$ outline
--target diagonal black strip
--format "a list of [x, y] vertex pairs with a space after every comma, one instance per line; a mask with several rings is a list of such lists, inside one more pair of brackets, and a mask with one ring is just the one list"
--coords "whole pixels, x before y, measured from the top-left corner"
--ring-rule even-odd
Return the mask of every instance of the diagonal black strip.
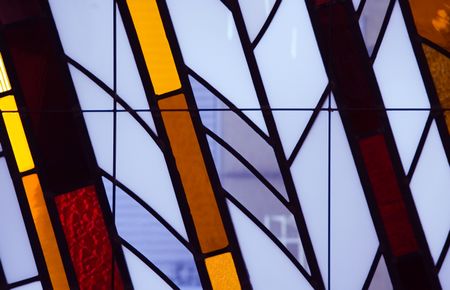
[[174, 228], [149, 205], [145, 202], [136, 194], [118, 180], [114, 180], [112, 176], [102, 169], [100, 167], [101, 174], [106, 178], [113, 184], [125, 192], [129, 196], [133, 199], [141, 206], [151, 215], [163, 226], [185, 247], [192, 253], [192, 247]]
[[[76, 61], [67, 56], [66, 55], [67, 62], [72, 65], [81, 72], [85, 75], [92, 81], [109, 95], [113, 98], [113, 100], [123, 107], [144, 129], [151, 137], [158, 146], [158, 147], [162, 148], [158, 137], [148, 125], [142, 119], [137, 113], [138, 110], [132, 109], [125, 101], [110, 88], [93, 74]], [[117, 112], [122, 111], [117, 109], [115, 110], [81, 110], [81, 112], [93, 112], [106, 111]], [[149, 110], [139, 110], [140, 111], [151, 111]]]
[[[219, 92], [211, 85], [194, 71], [188, 67], [187, 68], [190, 76], [191, 76], [195, 79], [201, 84], [228, 107], [232, 111], [236, 114], [260, 136], [264, 140], [271, 146], [271, 141], [269, 137], [254, 123], [249, 118], [249, 117], [242, 113], [241, 109], [238, 108]], [[197, 109], [200, 111], [207, 111], [204, 109]], [[261, 110], [259, 107], [257, 110]]]
[[320, 112], [324, 110], [322, 107], [331, 90], [330, 85], [328, 85], [325, 89], [323, 94], [319, 100], [318, 104], [314, 110], [312, 115], [301, 135], [290, 156], [287, 161], [289, 168], [293, 163], [298, 154], [299, 151], [301, 147], [305, 141], [317, 117]]
[[158, 101], [162, 99], [168, 98], [176, 95], [181, 94], [183, 93], [183, 89], [181, 88], [162, 94], [158, 95], [155, 95], [155, 97]]
[[427, 38], [423, 37], [420, 37], [422, 42], [427, 45], [434, 49], [448, 58], [450, 58], [450, 52], [444, 48], [435, 43]]
[[8, 289], [17, 288], [15, 287], [23, 286], [30, 283], [35, 282], [41, 281], [39, 276], [35, 276], [26, 279], [15, 282], [8, 285]]
[[226, 150], [231, 154], [249, 170], [261, 183], [265, 185], [282, 204], [290, 211], [290, 205], [274, 186], [249, 162], [238, 152], [232, 147], [208, 128], [204, 127], [205, 133], [209, 136]]
[[450, 245], [450, 230], [447, 236], [447, 237], [440, 255], [436, 264], [436, 267], [437, 271], [440, 271], [449, 251]]
[[370, 286], [376, 271], [382, 255], [381, 252], [380, 247], [378, 247], [377, 251], [374, 258], [368, 274], [366, 279], [363, 285], [362, 290], [368, 290]]
[[361, 15], [363, 10], [366, 3], [366, 0], [361, 0], [359, 5], [357, 9], [355, 9], [356, 11], [355, 10], [358, 19], [359, 19]]
[[373, 49], [372, 54], [370, 57], [370, 60], [372, 64], [374, 63], [376, 58], [382, 42], [390, 20], [396, 1], [397, 0], [391, 0], [386, 11], [385, 17], [379, 32], [378, 37]]
[[410, 183], [413, 176], [419, 160], [422, 152], [429, 132], [433, 121], [433, 118], [431, 114], [429, 114], [422, 133], [415, 153], [410, 167], [407, 175], [407, 179], [409, 183]]
[[[301, 273], [312, 286], [315, 285], [311, 277], [299, 262], [293, 255], [279, 240], [272, 232], [268, 229], [247, 209], [236, 199], [229, 193], [224, 189], [223, 190], [227, 199], [232, 203], [248, 218], [276, 245], [286, 256], [294, 265]], [[299, 240], [301, 242], [300, 237]]]
[[154, 264], [149, 260], [141, 253], [123, 238], [120, 238], [121, 241], [124, 247], [128, 249], [131, 252], [138, 258], [165, 282], [173, 289], [175, 289], [179, 290], [180, 288], [164, 273]]
[[279, 8], [282, 1], [280, 0], [276, 0], [276, 1], [264, 23], [260, 30], [255, 38], [252, 43], [252, 48], [255, 49], [262, 38], [266, 32], [275, 16]]

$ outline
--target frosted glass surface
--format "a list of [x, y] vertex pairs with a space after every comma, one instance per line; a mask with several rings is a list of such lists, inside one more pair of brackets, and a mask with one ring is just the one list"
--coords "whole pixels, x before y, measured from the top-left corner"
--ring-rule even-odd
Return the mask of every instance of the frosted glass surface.
[[368, 290], [393, 290], [393, 288], [389, 275], [385, 262], [384, 258], [382, 257], [381, 257], [376, 270], [375, 272]]
[[256, 37], [260, 31], [272, 9], [275, 2], [275, 0], [239, 0], [239, 4], [242, 12], [247, 30], [251, 41], [253, 41]]
[[50, 0], [49, 3], [64, 51], [69, 56], [89, 70], [110, 87], [112, 87], [113, 77], [113, 1], [75, 0]]
[[414, 200], [423, 228], [432, 255], [435, 262], [437, 262], [450, 229], [450, 167], [446, 157], [445, 151], [435, 123], [433, 122], [411, 182], [410, 186]]
[[386, 13], [390, 0], [367, 0], [364, 7], [359, 20], [359, 23], [369, 56], [371, 55], [374, 47], [378, 38], [381, 27], [385, 18]]
[[355, 11], [357, 10], [360, 4], [361, 0], [352, 0]]
[[324, 112], [319, 114], [295, 160], [291, 168], [292, 175], [309, 233], [322, 275], [325, 280], [328, 275], [327, 269], [328, 267], [328, 236], [327, 232], [328, 224], [328, 162], [328, 113]]
[[279, 249], [261, 230], [236, 207], [232, 203], [228, 202], [229, 209], [244, 260], [246, 264], [252, 286], [254, 290], [265, 290], [282, 289], [286, 290], [293, 289], [313, 289], [298, 270]]
[[[306, 7], [305, 1], [297, 0], [285, 0], [281, 4], [276, 15], [262, 40], [255, 49], [255, 54], [270, 104], [272, 108], [315, 108], [328, 82], [326, 74]], [[313, 113], [301, 114], [278, 112], [274, 116], [286, 155], [291, 153], [303, 130], [309, 117]]]
[[[167, 3], [185, 63], [235, 105], [239, 108], [261, 108], [256, 94], [242, 47], [231, 12], [219, 1], [211, 1], [195, 0], [187, 1], [169, 0]], [[245, 111], [251, 120], [264, 131], [267, 131], [261, 111]]]
[[187, 237], [172, 184], [164, 157], [158, 146], [154, 142], [144, 129], [132, 118], [130, 114], [120, 111], [117, 115], [117, 178], [126, 186], [140, 197], [153, 208], [170, 224], [183, 236]]
[[[117, 41], [116, 39], [117, 47], [117, 93], [132, 109], [143, 110], [150, 110], [144, 89], [128, 39], [125, 30], [120, 13], [117, 10]], [[152, 116], [150, 111], [143, 112], [138, 112], [139, 116], [145, 121], [154, 132], [156, 131]]]
[[439, 277], [441, 284], [443, 290], [450, 290], [450, 252], [449, 250], [439, 273]]
[[0, 250], [0, 259], [7, 282], [12, 283], [38, 275], [30, 244], [15, 191], [4, 157], [0, 161]]
[[22, 286], [14, 288], [11, 289], [15, 290], [43, 290], [41, 282], [34, 282], [23, 286]]
[[[333, 112], [331, 116], [331, 210], [331, 281], [332, 289], [361, 289], [371, 266], [379, 244], [362, 187], [350, 149], [340, 117], [338, 112]], [[337, 106], [332, 103], [332, 107]]]
[[129, 271], [133, 286], [135, 290], [148, 290], [150, 285], [154, 289], [173, 289], [144, 263], [136, 256], [130, 251], [126, 248], [122, 247], [127, 265]]

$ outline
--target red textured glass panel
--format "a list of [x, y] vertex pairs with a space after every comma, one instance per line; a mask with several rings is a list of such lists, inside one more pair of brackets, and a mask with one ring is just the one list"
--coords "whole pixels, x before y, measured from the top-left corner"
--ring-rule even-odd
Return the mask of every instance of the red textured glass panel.
[[[112, 281], [111, 269], [112, 267], [112, 249], [105, 223], [94, 186], [90, 186], [57, 196], [55, 200], [64, 232], [79, 285], [81, 290], [90, 289], [94, 290], [111, 289]], [[115, 285], [114, 289], [119, 290], [124, 289], [122, 280], [116, 264], [114, 265], [115, 277]]]
[[403, 199], [402, 198], [399, 186], [397, 182], [394, 170], [387, 150], [387, 146], [383, 135], [378, 135], [371, 137], [360, 140], [360, 146], [365, 164], [368, 172], [370, 181], [381, 216], [393, 254], [397, 257], [417, 251], [418, 247]]

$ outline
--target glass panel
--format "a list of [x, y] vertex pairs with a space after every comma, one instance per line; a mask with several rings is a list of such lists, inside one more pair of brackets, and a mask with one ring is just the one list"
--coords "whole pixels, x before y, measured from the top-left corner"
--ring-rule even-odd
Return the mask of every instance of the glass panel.
[[393, 288], [389, 275], [385, 262], [384, 258], [382, 255], [378, 264], [377, 268], [375, 272], [368, 290], [393, 290]]
[[187, 237], [170, 176], [165, 159], [160, 149], [153, 140], [141, 126], [132, 117], [128, 112], [119, 112], [117, 115], [117, 179], [134, 192], [148, 204], [152, 207], [185, 238]]
[[[450, 59], [427, 45], [423, 45], [424, 52], [428, 62], [428, 64], [439, 99], [442, 108], [450, 109]], [[447, 123], [447, 128], [450, 134], [450, 110], [444, 111], [444, 115]]]
[[134, 290], [147, 290], [150, 284], [153, 289], [169, 290], [173, 288], [168, 285], [143, 262], [136, 256], [130, 251], [126, 248], [122, 247], [125, 257], [126, 262], [129, 270]]
[[[338, 289], [361, 289], [368, 274], [378, 247], [379, 243], [358, 174], [344, 129], [338, 112], [333, 112], [331, 116], [331, 226], [331, 288]], [[332, 107], [336, 107], [333, 101]]]
[[[129, 243], [157, 267], [177, 285], [182, 289], [193, 287], [200, 287], [200, 283], [195, 263], [192, 254], [152, 215], [134, 199], [119, 187], [116, 187], [116, 210], [115, 219], [118, 232], [121, 237]], [[112, 183], [106, 179], [103, 180], [108, 198], [111, 200], [112, 196]], [[133, 280], [133, 273], [131, 273], [132, 278]]]
[[41, 282], [34, 282], [23, 286], [22, 286], [14, 288], [11, 289], [15, 290], [43, 290]]
[[95, 75], [110, 87], [113, 88], [113, 1], [108, 1], [70, 0], [66, 1], [50, 0], [49, 3], [62, 45], [66, 54], [79, 63]]
[[[185, 1], [171, 0], [167, 2], [179, 44], [181, 48], [185, 64], [193, 70], [233, 103], [237, 108], [260, 108], [259, 104], [240, 40], [230, 11], [219, 1], [205, 1], [199, 0]], [[245, 114], [259, 127], [265, 132], [267, 131], [261, 111], [246, 111]]]
[[[412, 49], [401, 11], [398, 2], [394, 7], [390, 21], [374, 65], [374, 69], [386, 108], [428, 108], [430, 107], [427, 95], [414, 53]], [[412, 160], [423, 128], [426, 120], [426, 114], [422, 112], [410, 113], [404, 114], [400, 117], [398, 112], [389, 111], [388, 115], [392, 128], [404, 169], [408, 170]]]
[[230, 202], [228, 202], [230, 212], [243, 257], [250, 277], [251, 284], [255, 290], [266, 289], [313, 289], [306, 279], [273, 242], [249, 219], [236, 207]]
[[7, 91], [11, 89], [11, 87], [8, 76], [6, 70], [1, 53], [0, 54], [0, 93]]
[[[204, 108], [209, 109], [213, 108], [222, 109], [227, 109], [222, 111], [210, 111], [206, 110], [200, 112], [203, 125], [212, 131], [222, 139], [246, 159], [250, 163], [287, 199], [287, 194], [273, 148], [245, 122], [236, 114], [204, 87], [194, 79], [190, 78], [191, 84], [195, 95], [196, 101], [200, 109]], [[217, 146], [213, 143], [210, 151], [215, 152]], [[225, 159], [223, 166], [228, 167]], [[216, 162], [222, 162], [218, 158]]]
[[51, 282], [54, 288], [64, 290], [69, 288], [60, 254], [54, 232], [38, 177], [35, 173], [22, 178], [23, 183], [28, 200], [34, 222], [43, 253], [46, 264], [50, 277]]
[[211, 282], [213, 289], [221, 290], [232, 289], [241, 289], [239, 280], [236, 271], [232, 256], [229, 252], [211, 257], [205, 259], [206, 266]]
[[13, 150], [17, 165], [20, 172], [23, 172], [34, 168], [34, 164], [22, 124], [22, 123], [14, 97], [15, 96], [10, 95], [2, 98], [0, 98], [0, 111], [8, 111], [2, 113], [3, 118], [11, 145]]
[[0, 158], [0, 163], [0, 250], [0, 259], [5, 276], [8, 283], [12, 283], [32, 277], [38, 274], [35, 263], [29, 240], [13, 184], [4, 158]]
[[450, 51], [450, 24], [449, 20], [450, 16], [450, 5], [448, 0], [430, 0], [426, 1], [416, 0], [410, 0], [409, 2], [419, 34], [425, 37], [444, 48]]
[[242, 164], [227, 151], [221, 147], [211, 139], [208, 138], [210, 146], [214, 144], [220, 147], [218, 151], [222, 162], [220, 166], [216, 161], [216, 166], [222, 186], [229, 193], [269, 230], [286, 247], [305, 269], [308, 269], [307, 262], [294, 218], [287, 208], [248, 170]]
[[[149, 110], [149, 106], [142, 82], [136, 64], [125, 30], [124, 25], [120, 14], [117, 10], [117, 33], [116, 37], [117, 51], [117, 93], [132, 109], [141, 110]], [[138, 112], [139, 116], [145, 121], [154, 132], [156, 131], [151, 112]]]
[[[328, 82], [307, 9], [304, 1], [292, 0], [287, 0], [282, 2], [277, 14], [273, 20], [264, 37], [255, 49], [255, 54], [264, 84], [269, 102], [272, 108], [315, 108]], [[308, 114], [299, 114], [278, 112], [274, 116], [286, 156], [290, 155], [304, 128], [309, 118]]]
[[445, 152], [436, 124], [433, 121], [421, 155], [410, 184], [411, 189], [415, 203], [430, 250], [435, 262], [437, 262], [450, 229], [450, 167], [447, 160]]
[[247, 30], [251, 41], [253, 41], [256, 37], [260, 31], [272, 9], [276, 0], [239, 0], [239, 4], [243, 15]]
[[385, 19], [386, 13], [390, 0], [367, 0], [364, 7], [360, 17], [359, 23], [369, 56], [371, 55], [374, 47], [378, 38], [381, 27]]
[[292, 175], [304, 216], [320, 270], [325, 282], [328, 276], [328, 235], [327, 231], [328, 225], [328, 127], [328, 117], [326, 112], [321, 112], [314, 123], [291, 168]]
[[146, 1], [136, 0], [127, 0], [127, 2], [140, 44], [150, 75], [154, 89], [157, 94], [162, 94], [181, 88], [180, 82], [171, 51], [157, 5], [155, 0]]
[[80, 289], [91, 289], [107, 285], [112, 286], [112, 272], [114, 267], [114, 289], [123, 289], [124, 285], [118, 271], [117, 263], [113, 261], [113, 253], [108, 231], [103, 217], [103, 213], [98, 200], [97, 194], [93, 186], [88, 186], [71, 192], [56, 196], [55, 201], [62, 227], [69, 250], [71, 259], [77, 278]]
[[[163, 99], [159, 101], [160, 110], [166, 110], [161, 113], [168, 136], [170, 144], [177, 166], [192, 216], [203, 254], [224, 248], [228, 245], [228, 239], [225, 232], [212, 186], [193, 125], [190, 114], [185, 110], [188, 108], [183, 93], [172, 97]], [[207, 219], [203, 218], [208, 215]]]
[[361, 0], [352, 0], [355, 11], [358, 9], [360, 4]]

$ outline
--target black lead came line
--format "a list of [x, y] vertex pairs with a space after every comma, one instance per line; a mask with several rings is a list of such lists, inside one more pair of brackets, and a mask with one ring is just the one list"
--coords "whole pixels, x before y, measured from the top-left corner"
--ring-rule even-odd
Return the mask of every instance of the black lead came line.
[[265, 34], [271, 23], [275, 17], [278, 10], [281, 4], [282, 0], [276, 0], [272, 8], [263, 25], [255, 38], [252, 43], [252, 46], [253, 50], [255, 49]]

